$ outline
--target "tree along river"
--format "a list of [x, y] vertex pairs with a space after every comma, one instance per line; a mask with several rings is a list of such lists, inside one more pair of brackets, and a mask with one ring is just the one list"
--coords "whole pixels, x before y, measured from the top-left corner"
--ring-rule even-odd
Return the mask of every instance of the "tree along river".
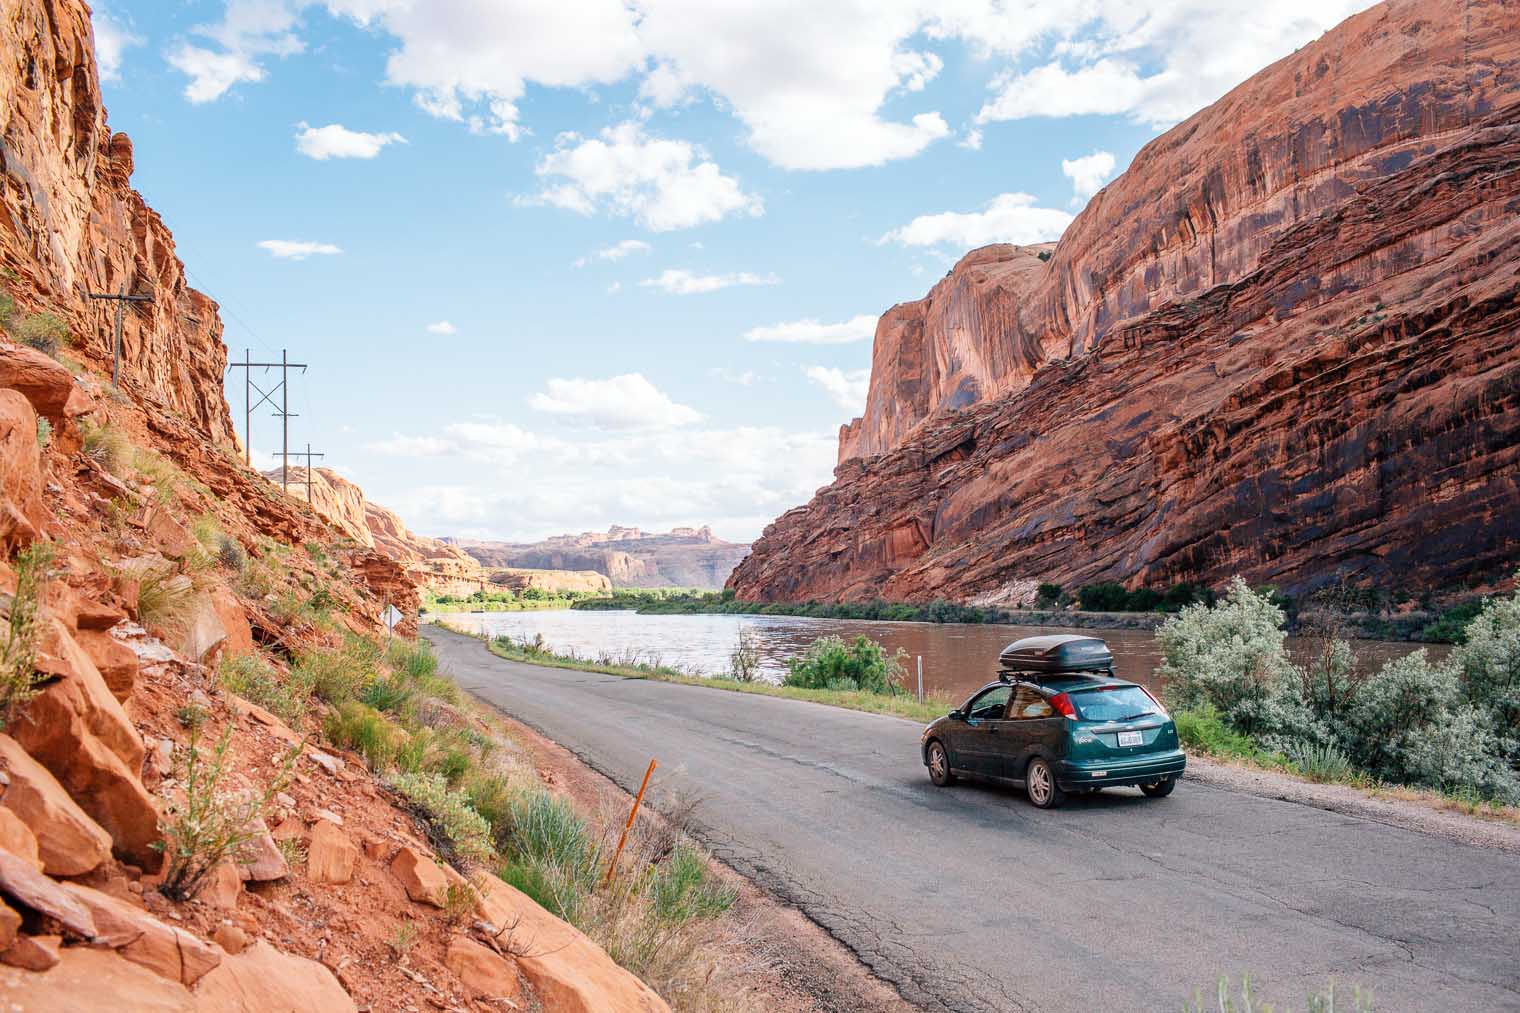
[[[1095, 630], [989, 624], [946, 624], [824, 619], [759, 615], [641, 615], [632, 611], [563, 610], [446, 614], [438, 617], [457, 630], [531, 640], [540, 634], [549, 650], [595, 659], [663, 664], [696, 675], [725, 675], [742, 629], [749, 632], [761, 659], [762, 677], [778, 683], [786, 671], [788, 660], [804, 652], [814, 639], [831, 634], [849, 639], [862, 634], [879, 642], [891, 653], [901, 648], [906, 654], [907, 686], [914, 689], [917, 657], [923, 659], [924, 688], [928, 693], [940, 692], [958, 700], [996, 676], [998, 653], [1010, 642], [1026, 636], [1066, 633], [1100, 637], [1110, 644], [1118, 676], [1155, 686], [1154, 672], [1161, 659], [1154, 633], [1140, 630]], [[1416, 649], [1414, 644], [1373, 641], [1356, 641], [1358, 659], [1373, 666]], [[1450, 648], [1435, 645], [1432, 656], [1444, 656]], [[1302, 642], [1289, 637], [1289, 649], [1302, 648]]]

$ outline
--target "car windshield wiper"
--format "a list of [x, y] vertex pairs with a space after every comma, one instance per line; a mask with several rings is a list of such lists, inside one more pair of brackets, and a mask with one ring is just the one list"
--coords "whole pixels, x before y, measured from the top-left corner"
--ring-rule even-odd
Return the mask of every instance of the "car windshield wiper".
[[1115, 720], [1122, 721], [1127, 721], [1150, 715], [1157, 713], [1155, 710], [1148, 710], [1123, 717]]

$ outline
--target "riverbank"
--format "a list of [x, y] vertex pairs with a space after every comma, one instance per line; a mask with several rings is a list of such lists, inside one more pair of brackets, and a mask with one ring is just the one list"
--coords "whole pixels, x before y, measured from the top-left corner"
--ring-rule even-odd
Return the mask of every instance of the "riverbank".
[[[501, 637], [484, 639], [490, 652], [503, 659], [548, 667], [580, 670], [633, 679], [647, 679], [717, 690], [800, 700], [853, 710], [894, 716], [925, 723], [940, 717], [956, 705], [948, 696], [929, 694], [922, 703], [911, 694], [891, 695], [866, 692], [788, 687], [765, 682], [745, 682], [721, 676], [702, 676], [659, 664], [604, 656], [595, 659], [557, 652]], [[476, 634], [444, 626], [472, 636]]]
[[[583, 611], [631, 610], [643, 615], [744, 615], [943, 624], [1000, 625], [1108, 630], [1154, 631], [1177, 611], [1122, 612], [1089, 611], [1073, 608], [1033, 609], [1005, 609], [962, 604], [943, 600], [919, 603], [877, 601], [859, 602], [766, 602], [742, 600], [725, 593], [690, 594], [686, 592], [619, 590], [607, 595], [581, 598], [568, 607]], [[1460, 622], [1475, 613], [1471, 603], [1441, 612], [1417, 610], [1401, 614], [1355, 613], [1344, 616], [1345, 632], [1350, 638], [1401, 643], [1450, 644], [1460, 629]], [[1290, 634], [1296, 624], [1289, 622]]]

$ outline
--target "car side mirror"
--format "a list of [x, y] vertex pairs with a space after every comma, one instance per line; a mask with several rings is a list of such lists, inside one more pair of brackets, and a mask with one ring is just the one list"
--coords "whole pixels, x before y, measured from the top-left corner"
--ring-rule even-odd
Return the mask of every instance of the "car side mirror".
[[948, 717], [950, 720], [957, 721], [962, 721], [966, 720], [966, 716], [963, 711], [956, 709], [949, 712]]

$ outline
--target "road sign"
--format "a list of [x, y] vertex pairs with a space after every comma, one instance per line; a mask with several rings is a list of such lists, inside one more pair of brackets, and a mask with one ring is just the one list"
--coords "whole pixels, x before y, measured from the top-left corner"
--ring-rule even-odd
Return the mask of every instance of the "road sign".
[[388, 604], [379, 617], [389, 632], [394, 630], [395, 626], [404, 618], [404, 614], [392, 604]]

